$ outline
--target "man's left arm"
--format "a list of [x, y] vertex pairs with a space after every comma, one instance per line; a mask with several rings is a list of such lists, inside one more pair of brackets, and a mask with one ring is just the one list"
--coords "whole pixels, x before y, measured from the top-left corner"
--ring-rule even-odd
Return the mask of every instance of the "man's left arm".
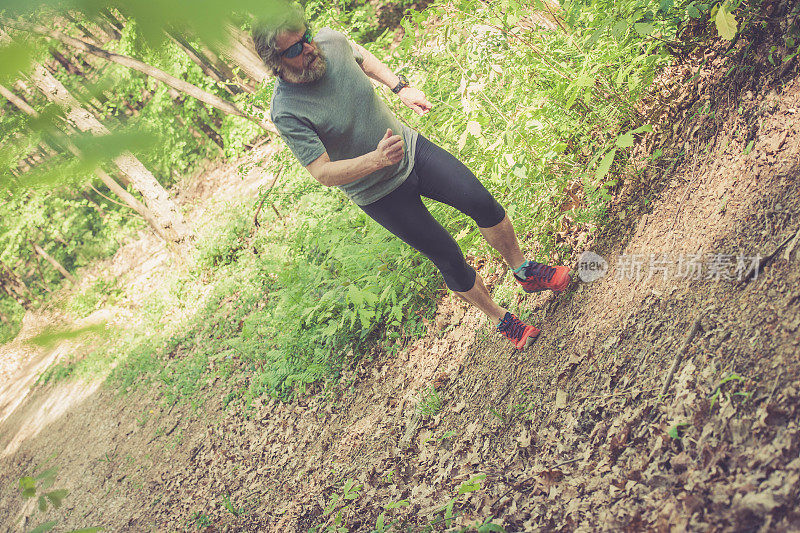
[[[399, 77], [395, 74], [384, 64], [379, 60], [370, 52], [356, 43], [351, 43], [354, 48], [360, 53], [363, 59], [360, 63], [362, 69], [368, 77], [382, 83], [391, 89], [395, 88], [399, 82]], [[426, 114], [433, 107], [426, 98], [423, 92], [416, 88], [410, 87], [404, 87], [397, 93], [403, 103], [420, 115]]]

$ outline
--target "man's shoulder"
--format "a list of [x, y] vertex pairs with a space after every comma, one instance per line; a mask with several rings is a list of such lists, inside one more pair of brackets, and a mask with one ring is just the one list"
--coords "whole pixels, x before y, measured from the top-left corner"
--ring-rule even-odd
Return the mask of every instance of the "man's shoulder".
[[322, 27], [317, 33], [314, 38], [314, 40], [323, 41], [347, 41], [347, 37], [342, 33], [338, 31], [328, 27]]

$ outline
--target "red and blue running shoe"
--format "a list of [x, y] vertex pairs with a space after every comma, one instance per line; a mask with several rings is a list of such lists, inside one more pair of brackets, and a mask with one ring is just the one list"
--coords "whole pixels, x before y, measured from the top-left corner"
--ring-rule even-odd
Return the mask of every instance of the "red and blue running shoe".
[[526, 261], [522, 266], [514, 271], [514, 277], [527, 293], [537, 293], [546, 290], [551, 290], [557, 292], [561, 292], [569, 285], [571, 280], [569, 267], [563, 266], [559, 266], [553, 267], [533, 261]]
[[540, 330], [532, 325], [528, 325], [522, 322], [512, 313], [506, 312], [505, 316], [497, 326], [498, 331], [513, 342], [518, 350], [523, 350], [532, 344], [540, 334]]

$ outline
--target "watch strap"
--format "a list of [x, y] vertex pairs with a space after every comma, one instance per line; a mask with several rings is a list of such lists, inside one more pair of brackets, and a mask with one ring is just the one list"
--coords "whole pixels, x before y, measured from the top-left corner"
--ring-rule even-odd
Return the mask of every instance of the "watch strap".
[[398, 76], [399, 80], [398, 84], [391, 90], [396, 94], [399, 93], [402, 89], [409, 86], [409, 84], [408, 80], [404, 75], [400, 74]]

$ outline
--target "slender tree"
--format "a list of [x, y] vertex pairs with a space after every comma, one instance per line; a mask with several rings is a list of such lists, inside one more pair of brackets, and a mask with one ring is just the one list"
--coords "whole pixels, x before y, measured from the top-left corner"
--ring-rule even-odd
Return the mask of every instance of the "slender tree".
[[31, 240], [31, 245], [35, 253], [44, 259], [59, 272], [62, 276], [73, 284], [77, 282], [76, 278], [54, 258], [48, 253], [38, 244], [32, 241]]
[[255, 51], [251, 37], [237, 27], [229, 23], [225, 23], [225, 29], [228, 37], [227, 40], [219, 44], [223, 54], [227, 56], [245, 72], [257, 85], [261, 83], [272, 75], [270, 71]]
[[16, 28], [51, 37], [83, 51], [143, 73], [156, 79], [175, 89], [185, 93], [227, 114], [249, 119], [271, 133], [277, 133], [277, 129], [266, 117], [266, 112], [258, 109], [254, 115], [241, 109], [233, 103], [223, 99], [200, 88], [190, 83], [175, 77], [157, 68], [132, 58], [102, 49], [90, 43], [68, 36], [57, 30], [53, 30], [39, 25], [14, 22], [8, 24]]
[[0, 261], [0, 285], [6, 294], [16, 301], [20, 305], [24, 308], [28, 308], [31, 302], [31, 292], [21, 277], [10, 267]]
[[232, 95], [236, 95], [243, 92], [242, 88], [232, 83], [228, 83], [231, 78], [227, 79], [223, 77], [223, 73], [199, 50], [192, 45], [188, 40], [175, 30], [166, 30], [169, 36], [187, 55], [195, 64], [199, 66], [205, 75], [222, 84], [227, 91]]
[[[148, 207], [133, 196], [112, 177], [101, 168], [96, 168], [95, 173], [106, 186], [146, 221], [161, 238], [168, 240], [171, 238], [164, 230], [159, 222], [158, 218]], [[39, 116], [38, 112], [20, 97], [15, 94], [7, 88], [0, 84], [0, 94], [7, 99], [19, 109], [23, 112], [35, 118]], [[82, 155], [79, 149], [73, 144], [67, 141], [66, 147], [71, 153], [77, 157], [81, 157]]]
[[[190, 236], [189, 229], [175, 203], [149, 170], [130, 152], [124, 152], [113, 159], [117, 167], [128, 176], [132, 185], [143, 197], [147, 206], [154, 215], [160, 234], [164, 236], [168, 242], [185, 243]], [[110, 132], [96, 117], [82, 107], [60, 82], [41, 65], [36, 64], [29, 77], [37, 87], [47, 98], [65, 109], [67, 122], [84, 132], [88, 132], [98, 135], [106, 135]], [[0, 28], [0, 43], [8, 42], [11, 38]]]
[[73, 75], [78, 75], [83, 76], [84, 74], [82, 70], [78, 66], [73, 64], [69, 59], [62, 54], [54, 47], [49, 48], [50, 53], [58, 62], [68, 72]]

